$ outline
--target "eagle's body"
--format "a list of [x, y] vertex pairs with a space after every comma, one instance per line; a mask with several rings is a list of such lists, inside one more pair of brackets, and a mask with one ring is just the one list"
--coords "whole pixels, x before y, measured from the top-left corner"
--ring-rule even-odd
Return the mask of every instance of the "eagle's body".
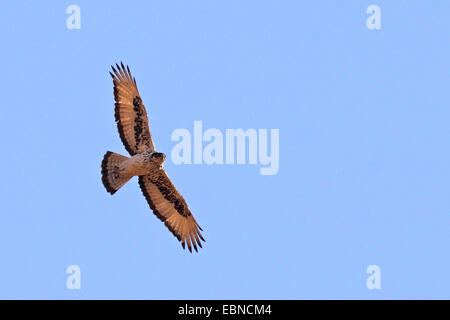
[[184, 249], [186, 241], [190, 251], [192, 251], [191, 243], [197, 252], [197, 244], [202, 247], [200, 239], [204, 241], [199, 227], [185, 201], [169, 179], [162, 165], [166, 158], [165, 154], [156, 152], [151, 135], [146, 111], [138, 91], [135, 79], [131, 75], [130, 70], [121, 64], [121, 67], [117, 65], [117, 70], [113, 67], [114, 74], [111, 73], [114, 85], [115, 111], [115, 116], [121, 140], [132, 157], [128, 157], [108, 151], [105, 155], [102, 164], [102, 180], [107, 191], [113, 194], [118, 190], [130, 179], [135, 176], [139, 176], [139, 185], [150, 207], [158, 218], [162, 221], [182, 244]]
[[129, 175], [134, 176], [138, 176], [150, 174], [152, 175], [154, 174], [158, 175], [160, 170], [162, 170], [162, 164], [165, 159], [165, 155], [161, 153], [153, 152], [148, 150], [141, 153], [139, 153], [124, 161], [118, 168], [119, 174], [125, 177]]

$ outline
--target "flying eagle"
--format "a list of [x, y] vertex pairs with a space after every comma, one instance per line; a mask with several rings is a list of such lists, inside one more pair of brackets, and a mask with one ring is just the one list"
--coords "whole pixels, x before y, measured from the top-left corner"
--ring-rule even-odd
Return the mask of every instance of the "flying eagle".
[[201, 228], [194, 218], [184, 199], [174, 186], [163, 168], [163, 163], [166, 158], [165, 154], [156, 152], [150, 131], [146, 110], [139, 94], [135, 79], [131, 75], [129, 67], [125, 68], [122, 62], [121, 65], [116, 64], [117, 70], [112, 66], [114, 74], [110, 72], [113, 79], [115, 106], [115, 118], [121, 140], [131, 157], [128, 157], [108, 151], [105, 155], [101, 164], [102, 181], [107, 191], [112, 194], [118, 190], [130, 179], [134, 176], [138, 176], [139, 184], [143, 194], [153, 212], [166, 226], [181, 243], [184, 249], [186, 242], [190, 252], [192, 252], [192, 245], [197, 252], [197, 246], [202, 247], [200, 240], [205, 241], [200, 232]]

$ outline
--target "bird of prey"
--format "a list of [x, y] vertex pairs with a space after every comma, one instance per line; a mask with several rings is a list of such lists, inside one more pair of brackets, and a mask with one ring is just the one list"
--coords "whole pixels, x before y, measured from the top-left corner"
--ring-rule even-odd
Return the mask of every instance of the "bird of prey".
[[190, 252], [192, 252], [192, 245], [197, 252], [197, 245], [202, 248], [201, 241], [205, 241], [200, 232], [201, 228], [194, 218], [184, 199], [174, 186], [163, 168], [163, 163], [166, 159], [166, 155], [155, 150], [149, 127], [147, 113], [139, 93], [135, 79], [131, 75], [129, 67], [125, 67], [122, 62], [120, 66], [116, 63], [116, 68], [112, 67], [114, 74], [109, 72], [113, 79], [115, 106], [115, 118], [121, 140], [131, 157], [128, 157], [108, 151], [104, 156], [101, 166], [102, 181], [104, 186], [109, 193], [113, 194], [118, 190], [130, 179], [134, 176], [138, 176], [139, 185], [143, 194], [154, 213], [181, 243], [184, 250], [186, 242]]

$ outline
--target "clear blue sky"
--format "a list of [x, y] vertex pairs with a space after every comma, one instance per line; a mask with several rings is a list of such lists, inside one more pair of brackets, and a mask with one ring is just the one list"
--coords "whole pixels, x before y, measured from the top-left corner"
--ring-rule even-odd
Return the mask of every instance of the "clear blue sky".
[[[385, 298], [450, 298], [450, 195], [450, 139], [450, 1], [394, 1], [362, 0], [294, 1], [78, 1], [3, 2], [0, 22], [2, 74], [0, 85], [2, 96], [0, 212], [0, 298], [47, 298], [66, 299], [125, 298], [174, 299], [263, 298], [267, 299], [336, 298], [376, 299]], [[131, 66], [150, 117], [152, 132], [158, 151], [169, 154], [175, 143], [169, 139], [175, 128], [186, 128], [192, 132], [194, 120], [202, 120], [204, 128], [280, 129], [280, 168], [277, 175], [261, 176], [257, 165], [174, 165], [169, 159], [164, 166], [205, 231], [206, 245], [197, 255], [184, 250], [149, 209], [135, 178], [112, 197], [105, 191], [100, 178], [100, 163], [106, 150], [126, 154], [114, 124], [112, 82], [108, 73], [111, 64], [121, 60]], [[366, 8], [373, 3], [381, 7], [382, 30], [368, 30]], [[381, 290], [366, 289], [366, 268], [373, 263], [381, 268]], [[81, 290], [66, 289], [66, 268], [70, 265], [81, 266]], [[68, 30], [66, 8], [73, 3], [81, 7], [81, 30]]]

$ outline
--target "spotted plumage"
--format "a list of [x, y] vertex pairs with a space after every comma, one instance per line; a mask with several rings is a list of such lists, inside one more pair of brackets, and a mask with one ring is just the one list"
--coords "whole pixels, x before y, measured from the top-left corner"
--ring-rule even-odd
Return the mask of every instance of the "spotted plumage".
[[109, 72], [113, 78], [115, 106], [115, 118], [120, 137], [131, 158], [108, 151], [105, 155], [101, 165], [102, 181], [107, 191], [112, 194], [118, 190], [130, 179], [134, 176], [139, 176], [139, 184], [144, 196], [154, 213], [181, 243], [184, 249], [187, 243], [188, 250], [192, 252], [192, 247], [198, 252], [198, 246], [202, 247], [201, 241], [205, 241], [200, 232], [202, 230], [194, 218], [184, 199], [171, 182], [162, 166], [166, 158], [165, 154], [156, 152], [150, 131], [147, 113], [139, 93], [135, 79], [131, 75], [130, 69], [122, 64], [116, 64], [116, 68], [112, 67], [113, 73]]

